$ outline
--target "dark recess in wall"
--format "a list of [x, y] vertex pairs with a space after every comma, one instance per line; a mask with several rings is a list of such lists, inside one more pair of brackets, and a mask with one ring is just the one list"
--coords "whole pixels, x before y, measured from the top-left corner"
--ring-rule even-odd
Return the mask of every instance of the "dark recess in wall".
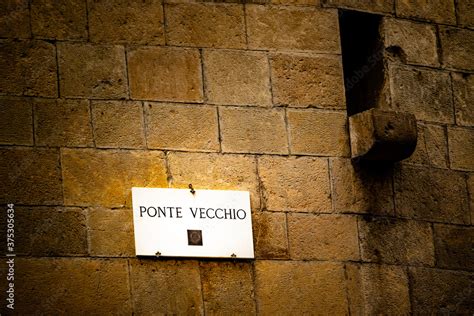
[[343, 10], [339, 10], [339, 20], [341, 36], [343, 66], [347, 111], [350, 116], [371, 108], [377, 107], [378, 101], [381, 96], [384, 80], [383, 43], [379, 32], [382, 17], [378, 15], [355, 11]]

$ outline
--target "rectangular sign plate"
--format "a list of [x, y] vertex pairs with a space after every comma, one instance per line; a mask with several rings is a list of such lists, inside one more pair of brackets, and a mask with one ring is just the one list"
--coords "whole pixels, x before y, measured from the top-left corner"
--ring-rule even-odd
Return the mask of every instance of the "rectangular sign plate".
[[133, 211], [135, 242], [136, 256], [196, 257], [235, 258], [254, 258], [250, 197], [249, 192], [245, 191], [215, 190], [195, 190], [194, 194], [188, 189], [132, 188]]

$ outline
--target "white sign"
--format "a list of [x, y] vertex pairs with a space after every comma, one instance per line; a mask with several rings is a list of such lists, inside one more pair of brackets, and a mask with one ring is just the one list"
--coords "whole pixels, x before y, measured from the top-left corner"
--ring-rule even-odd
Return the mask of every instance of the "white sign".
[[254, 258], [253, 240], [250, 201], [249, 191], [209, 190], [197, 190], [193, 193], [188, 189], [132, 188], [133, 212], [136, 256], [198, 257], [243, 258]]

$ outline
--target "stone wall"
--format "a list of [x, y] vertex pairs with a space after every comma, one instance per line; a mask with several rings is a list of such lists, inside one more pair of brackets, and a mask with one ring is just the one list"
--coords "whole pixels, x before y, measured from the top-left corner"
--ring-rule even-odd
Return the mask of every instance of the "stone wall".
[[[262, 314], [391, 314], [474, 313], [474, 269], [474, 4], [469, 0], [260, 0], [250, 4], [231, 0], [220, 3], [179, 0], [110, 1], [104, 0], [5, 0], [0, 3], [0, 203], [15, 203], [16, 254], [15, 279], [15, 312], [19, 314]], [[132, 186], [185, 188], [191, 183], [197, 189], [234, 189], [251, 191], [256, 260], [187, 260], [137, 259], [134, 254], [131, 196]], [[389, 166], [351, 163], [338, 18], [340, 9], [358, 10], [384, 15], [381, 32], [387, 52], [402, 52], [386, 60], [389, 107], [415, 114], [419, 122], [419, 139], [415, 154], [406, 161]], [[1, 263], [1, 312], [9, 314], [5, 299], [7, 264]], [[7, 253], [2, 237], [0, 252]], [[0, 229], [5, 237], [5, 220]]]

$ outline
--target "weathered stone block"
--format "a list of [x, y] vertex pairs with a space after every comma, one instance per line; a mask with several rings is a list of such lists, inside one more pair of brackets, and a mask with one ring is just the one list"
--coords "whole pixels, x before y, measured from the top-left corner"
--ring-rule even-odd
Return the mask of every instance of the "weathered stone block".
[[332, 7], [355, 9], [360, 10], [371, 12], [392, 13], [394, 9], [394, 0], [334, 0], [322, 0], [323, 6]]
[[183, 3], [181, 4], [169, 4], [165, 5], [167, 24], [167, 36], [168, 44], [180, 46], [214, 47], [229, 48], [246, 48], [244, 13], [243, 5], [231, 4], [211, 4], [189, 3]]
[[469, 126], [474, 126], [474, 74], [461, 73], [452, 73], [453, 87], [455, 110], [456, 118], [456, 122], [458, 125]]
[[288, 153], [288, 145], [286, 133], [285, 118], [285, 112], [281, 109], [236, 108], [227, 108], [223, 107], [219, 109], [220, 123], [220, 129], [222, 141], [222, 148], [223, 152], [256, 153], [279, 153], [283, 154]]
[[420, 164], [442, 168], [448, 168], [448, 148], [446, 134], [446, 130], [444, 126], [425, 124], [418, 124], [418, 135], [417, 146], [413, 154], [406, 161], [415, 164]]
[[448, 73], [434, 70], [425, 70], [394, 65], [390, 67], [390, 82], [392, 97], [392, 110], [408, 112], [414, 114], [418, 120], [429, 121], [441, 123], [454, 123], [453, 103], [450, 77]]
[[127, 85], [124, 48], [120, 46], [103, 46], [87, 44], [58, 43], [58, 55], [61, 96], [72, 97], [107, 98], [123, 98], [127, 96]]
[[0, 199], [1, 203], [31, 204], [36, 205], [55, 205], [62, 204], [63, 200], [63, 196], [61, 184], [61, 170], [58, 150], [48, 149], [18, 148], [2, 148], [0, 151], [0, 176], [2, 180], [2, 190], [0, 190]]
[[60, 40], [74, 40], [87, 38], [87, 11], [86, 2], [81, 0], [37, 0], [31, 2], [31, 26], [34, 37], [57, 39]]
[[30, 27], [29, 4], [29, 0], [5, 0], [0, 3], [0, 37], [19, 38], [27, 38], [31, 36]]
[[2, 74], [0, 77], [0, 94], [23, 95], [32, 96], [57, 97], [57, 76], [55, 48], [53, 44], [41, 41], [0, 41], [0, 69], [2, 69]]
[[341, 56], [323, 55], [312, 56], [279, 54], [272, 56], [271, 61], [274, 104], [279, 105], [285, 105], [301, 107], [315, 106], [324, 108], [345, 107], [345, 99], [343, 82]]
[[97, 147], [110, 148], [141, 148], [145, 147], [145, 132], [142, 102], [126, 101], [93, 101], [91, 106], [92, 110], [92, 116], [94, 131], [95, 143]]
[[131, 265], [130, 269], [131, 275], [133, 304], [135, 313], [140, 314], [176, 314], [199, 315], [204, 313], [204, 309], [201, 294], [201, 282], [200, 278], [199, 267], [196, 261], [164, 261], [142, 260], [131, 260]]
[[130, 89], [131, 97], [135, 99], [172, 101], [193, 102], [202, 102], [203, 98], [200, 56], [198, 50], [192, 49], [171, 48], [157, 47], [142, 47], [128, 52], [128, 58]]
[[313, 8], [305, 8], [277, 6], [248, 5], [246, 8], [249, 48], [254, 49], [308, 50], [327, 53], [340, 53], [338, 16], [336, 10], [329, 9], [325, 10]]
[[460, 272], [434, 269], [420, 268], [409, 268], [411, 284], [412, 308], [413, 314], [470, 314], [474, 308], [474, 293], [472, 289], [473, 278], [471, 274]]
[[467, 183], [470, 200], [469, 203], [470, 203], [471, 225], [474, 225], [474, 173], [472, 173], [468, 175], [467, 179]]
[[165, 43], [164, 32], [163, 4], [161, 0], [138, 1], [124, 0], [112, 2], [108, 1], [88, 0], [88, 4], [89, 32], [91, 41], [96, 42], [103, 42], [126, 43], [149, 44], [161, 45]]
[[[228, 155], [212, 154], [190, 153], [171, 153], [168, 155], [170, 168], [172, 185], [178, 188], [188, 188], [188, 184], [192, 184], [196, 190], [201, 189], [237, 190], [250, 191], [252, 209], [256, 210], [260, 208], [259, 188], [256, 172], [256, 162], [253, 158], [241, 155]], [[199, 170], [203, 172], [195, 172]]]
[[38, 100], [34, 100], [35, 134], [36, 145], [57, 146], [88, 147], [93, 146], [93, 136], [90, 118], [90, 112], [89, 103], [85, 100]]
[[327, 156], [349, 156], [349, 143], [347, 125], [347, 117], [345, 113], [339, 112], [328, 112], [313, 110], [287, 110], [290, 141], [290, 149], [292, 154], [313, 154]]
[[397, 16], [427, 20], [433, 21], [437, 23], [450, 24], [456, 24], [455, 8], [453, 0], [428, 0], [430, 1], [422, 0], [396, 0], [396, 12]]
[[471, 227], [467, 227], [435, 224], [434, 227], [434, 237], [436, 253], [437, 266], [444, 268], [453, 269], [474, 270], [474, 253], [472, 250], [474, 239], [474, 229]]
[[0, 125], [0, 144], [21, 145], [33, 145], [33, 129], [32, 106], [28, 99], [10, 98], [0, 98], [0, 116], [4, 123]]
[[432, 169], [420, 167], [413, 167], [400, 165], [396, 170], [394, 175], [395, 197], [396, 211], [398, 215], [405, 217], [424, 220], [461, 224], [469, 222], [467, 194], [466, 186], [463, 174], [450, 170]]
[[[17, 258], [15, 262], [15, 313], [23, 315], [33, 315], [39, 312], [47, 314], [103, 314], [128, 315], [132, 313], [131, 301], [130, 297], [127, 262], [123, 260], [94, 260], [83, 258], [72, 259], [66, 258], [37, 258], [33, 259]], [[7, 312], [3, 304], [2, 313]]]
[[470, 30], [450, 27], [440, 27], [440, 41], [443, 54], [443, 63], [446, 67], [450, 68], [474, 70], [474, 30]]
[[219, 151], [218, 120], [217, 111], [216, 107], [205, 106], [171, 104], [145, 103], [147, 131], [147, 144], [149, 148], [155, 148], [185, 150]]
[[118, 207], [131, 206], [131, 187], [167, 187], [167, 178], [164, 157], [161, 152], [151, 151], [122, 151], [82, 150], [62, 149], [61, 158], [61, 163], [63, 170], [63, 181], [65, 201], [65, 205]]
[[463, 170], [474, 171], [474, 130], [466, 128], [448, 127], [448, 133], [449, 153], [451, 165], [451, 168], [456, 169]]
[[348, 159], [330, 159], [330, 163], [332, 182], [334, 207], [336, 212], [345, 213], [360, 213], [383, 214], [392, 215], [394, 211], [392, 183], [392, 169], [384, 166], [378, 166], [371, 163], [355, 163]]
[[373, 161], [397, 161], [402, 160], [410, 156], [415, 149], [417, 142], [417, 132], [416, 119], [414, 115], [406, 112], [384, 111], [374, 108], [355, 114], [349, 118], [349, 127], [350, 133], [352, 158], [357, 159]]
[[251, 315], [256, 314], [256, 310], [254, 298], [253, 267], [250, 263], [211, 262], [203, 262], [200, 267], [203, 297], [206, 314], [211, 315], [239, 314], [244, 315]]
[[87, 236], [86, 217], [82, 210], [78, 208], [40, 207], [15, 207], [15, 237], [20, 241], [15, 246], [15, 254], [35, 256], [68, 256], [87, 255]]
[[271, 104], [269, 64], [266, 53], [257, 52], [250, 52], [218, 50], [205, 50], [203, 58], [204, 60], [204, 74], [207, 98], [210, 103], [220, 104], [241, 105], [250, 105], [267, 106]]
[[87, 210], [87, 223], [89, 231], [90, 251], [90, 255], [95, 256], [117, 257], [124, 256], [135, 256], [133, 229], [133, 225], [132, 210], [128, 209], [114, 209], [114, 210], [102, 208], [91, 208]]
[[259, 173], [262, 185], [264, 200], [264, 207], [269, 210], [276, 211], [317, 212], [327, 212], [332, 209], [331, 202], [327, 159], [301, 157], [297, 158], [277, 157], [263, 157], [259, 159]]
[[349, 215], [323, 215], [301, 214], [288, 214], [288, 230], [290, 255], [292, 259], [303, 260], [338, 260], [343, 261], [360, 259], [358, 237], [357, 218]]
[[380, 262], [392, 264], [434, 265], [434, 251], [432, 231], [429, 223], [403, 220], [397, 220], [389, 218], [365, 218], [359, 221], [360, 243], [362, 260], [370, 262]]
[[470, 0], [459, 0], [456, 2], [457, 8], [458, 23], [463, 26], [472, 27], [474, 27], [474, 3]]
[[401, 48], [402, 52], [402, 59], [410, 64], [415, 64], [431, 66], [439, 66], [436, 38], [436, 30], [434, 26], [427, 24], [416, 23], [404, 20], [388, 18], [383, 21], [384, 37], [384, 45], [386, 49], [395, 48]]
[[289, 258], [288, 249], [287, 226], [286, 213], [268, 212], [257, 212], [252, 213], [253, 233], [254, 237], [255, 257], [263, 259], [279, 259]]
[[406, 315], [410, 314], [410, 300], [407, 274], [404, 267], [373, 264], [346, 264], [346, 270], [350, 311], [352, 315], [379, 315], [383, 314], [396, 315]]
[[286, 314], [290, 315], [315, 314], [326, 314], [329, 310], [333, 314], [348, 314], [348, 309], [346, 299], [346, 291], [343, 268], [341, 264], [330, 263], [295, 261], [258, 261], [255, 263], [256, 285], [256, 295], [259, 312], [265, 315]]
[[[300, 6], [298, 5], [305, 6], [319, 6], [320, 4], [320, 0], [270, 0], [271, 4], [280, 5], [291, 5]], [[256, 1], [252, 1], [252, 3], [259, 3], [259, 0], [254, 0]]]

